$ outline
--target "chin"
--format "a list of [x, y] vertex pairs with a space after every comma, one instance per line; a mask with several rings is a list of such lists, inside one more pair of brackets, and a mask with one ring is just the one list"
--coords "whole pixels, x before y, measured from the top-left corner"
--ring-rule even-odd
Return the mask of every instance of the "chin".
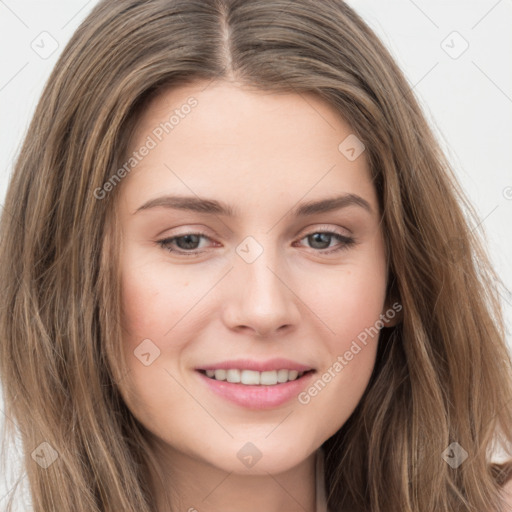
[[207, 462], [212, 465], [227, 472], [242, 475], [246, 474], [266, 476], [268, 473], [273, 474], [277, 474], [285, 472], [295, 467], [303, 462], [312, 453], [295, 446], [290, 446], [285, 443], [278, 443], [274, 445], [271, 443], [245, 441], [243, 442], [236, 442], [234, 447], [222, 451], [216, 455], [210, 452]]

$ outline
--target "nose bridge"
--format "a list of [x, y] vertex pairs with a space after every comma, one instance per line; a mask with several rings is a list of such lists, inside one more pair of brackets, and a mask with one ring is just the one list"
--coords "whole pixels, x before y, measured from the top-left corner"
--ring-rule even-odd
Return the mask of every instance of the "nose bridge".
[[283, 261], [283, 255], [271, 241], [271, 237], [260, 237], [261, 242], [252, 237], [246, 237], [236, 249], [237, 253], [231, 278], [233, 286], [229, 294], [228, 315], [227, 320], [231, 327], [249, 327], [261, 334], [267, 334], [285, 325], [292, 325], [296, 323], [299, 317], [294, 295], [286, 285], [286, 277], [280, 269], [284, 268]]
[[281, 266], [282, 257], [273, 245], [272, 247], [268, 236], [265, 244], [258, 242], [252, 237], [248, 237], [249, 239], [241, 243], [237, 249], [238, 258], [235, 267], [236, 272], [240, 278], [240, 281], [246, 289], [245, 296], [253, 298], [257, 303], [260, 299], [264, 299], [259, 307], [263, 307], [279, 300], [284, 300], [286, 295], [283, 284], [276, 276]]

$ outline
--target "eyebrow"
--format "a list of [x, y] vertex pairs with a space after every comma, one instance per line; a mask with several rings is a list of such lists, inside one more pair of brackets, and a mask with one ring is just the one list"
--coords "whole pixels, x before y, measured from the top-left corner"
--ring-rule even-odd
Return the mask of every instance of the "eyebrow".
[[[185, 210], [208, 214], [223, 215], [230, 217], [234, 217], [236, 213], [232, 207], [220, 201], [192, 196], [172, 196], [166, 195], [149, 200], [139, 207], [133, 214], [146, 210], [158, 207], [163, 207], [173, 209]], [[355, 194], [345, 194], [336, 197], [302, 203], [291, 210], [292, 215], [298, 217], [302, 217], [331, 211], [351, 206], [358, 206], [364, 209], [370, 213], [374, 212], [368, 201]]]

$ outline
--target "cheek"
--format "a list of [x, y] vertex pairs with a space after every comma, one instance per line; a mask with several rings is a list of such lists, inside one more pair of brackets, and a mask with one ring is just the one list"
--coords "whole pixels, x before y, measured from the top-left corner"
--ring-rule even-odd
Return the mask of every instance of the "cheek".
[[[322, 296], [324, 314], [322, 318], [332, 331], [325, 339], [326, 353], [330, 354], [324, 366], [338, 375], [343, 375], [342, 379], [346, 389], [353, 389], [357, 392], [358, 388], [364, 388], [373, 368], [381, 325], [379, 321], [383, 308], [385, 297], [385, 279], [369, 276], [366, 272], [346, 271], [337, 288], [331, 289], [331, 301]], [[323, 309], [319, 304], [319, 310]]]
[[142, 255], [137, 263], [137, 255], [126, 258], [124, 262], [121, 283], [123, 327], [132, 339], [139, 339], [149, 338], [162, 339], [174, 326], [179, 320], [185, 317], [187, 313], [203, 294], [202, 290], [208, 283], [202, 285], [182, 271], [174, 271], [157, 259], [141, 264]]
[[317, 378], [299, 399], [299, 403], [307, 404], [323, 414], [333, 434], [346, 421], [359, 402], [368, 383], [374, 367], [380, 330], [382, 326], [381, 317], [385, 303], [386, 279], [386, 267], [381, 244], [376, 245], [352, 261], [347, 257], [346, 265], [331, 272], [319, 275], [315, 281], [310, 280], [304, 288], [304, 294], [308, 289], [317, 291], [313, 293], [309, 292], [310, 306], [329, 329], [323, 339], [325, 357]]
[[309, 279], [304, 289], [305, 296], [309, 296], [309, 303], [312, 309], [329, 329], [331, 350], [342, 350], [367, 329], [375, 325], [383, 312], [387, 279], [385, 262], [380, 251], [370, 251], [352, 262], [348, 260], [347, 264], [331, 272], [316, 275], [314, 279]]
[[[185, 317], [198, 293], [182, 273], [172, 273], [158, 259], [144, 260], [145, 255], [134, 250], [131, 254], [127, 251], [122, 262], [121, 293], [123, 338], [123, 347], [128, 371], [127, 376], [120, 384], [120, 391], [125, 401], [134, 415], [148, 428], [162, 420], [162, 412], [186, 402], [187, 398], [181, 389], [166, 371], [169, 366], [169, 360], [179, 361], [183, 349], [188, 342], [187, 333], [180, 330], [186, 322], [176, 323]], [[149, 353], [147, 365], [143, 363], [145, 353]]]
[[367, 386], [374, 368], [377, 351], [379, 332], [378, 325], [384, 301], [385, 280], [369, 278], [366, 274], [347, 270], [343, 278], [338, 280], [340, 286], [329, 289], [331, 300], [326, 300], [325, 295], [320, 296], [315, 307], [324, 313], [319, 315], [332, 331], [322, 338], [324, 356], [316, 377], [311, 383], [298, 397], [299, 403], [303, 405], [308, 416], [324, 418], [323, 431], [324, 437], [333, 435], [349, 418], [359, 403]]
[[385, 279], [379, 276], [373, 276], [364, 272], [353, 272], [346, 275], [335, 300], [330, 305], [336, 337], [345, 344], [357, 336], [367, 328], [374, 325], [382, 312], [385, 299]]

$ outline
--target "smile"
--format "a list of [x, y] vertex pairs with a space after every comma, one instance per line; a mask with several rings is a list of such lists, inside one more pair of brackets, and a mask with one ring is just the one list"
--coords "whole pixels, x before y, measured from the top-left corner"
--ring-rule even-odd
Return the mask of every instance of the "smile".
[[283, 369], [262, 372], [245, 369], [217, 369], [215, 370], [207, 370], [203, 371], [207, 377], [218, 381], [226, 381], [232, 383], [239, 383], [245, 385], [257, 385], [268, 386], [285, 383], [291, 381], [301, 378], [306, 372], [302, 371]]
[[[293, 401], [310, 383], [313, 376], [316, 372], [315, 370], [301, 371], [286, 369], [260, 372], [252, 370], [241, 370], [237, 369], [231, 370], [214, 370], [210, 369], [207, 373], [214, 376], [207, 376], [206, 370], [196, 370], [197, 375], [209, 391], [223, 400], [247, 409], [258, 410], [273, 409]], [[227, 381], [228, 373], [230, 378], [238, 382]], [[282, 382], [278, 381], [279, 375]]]

